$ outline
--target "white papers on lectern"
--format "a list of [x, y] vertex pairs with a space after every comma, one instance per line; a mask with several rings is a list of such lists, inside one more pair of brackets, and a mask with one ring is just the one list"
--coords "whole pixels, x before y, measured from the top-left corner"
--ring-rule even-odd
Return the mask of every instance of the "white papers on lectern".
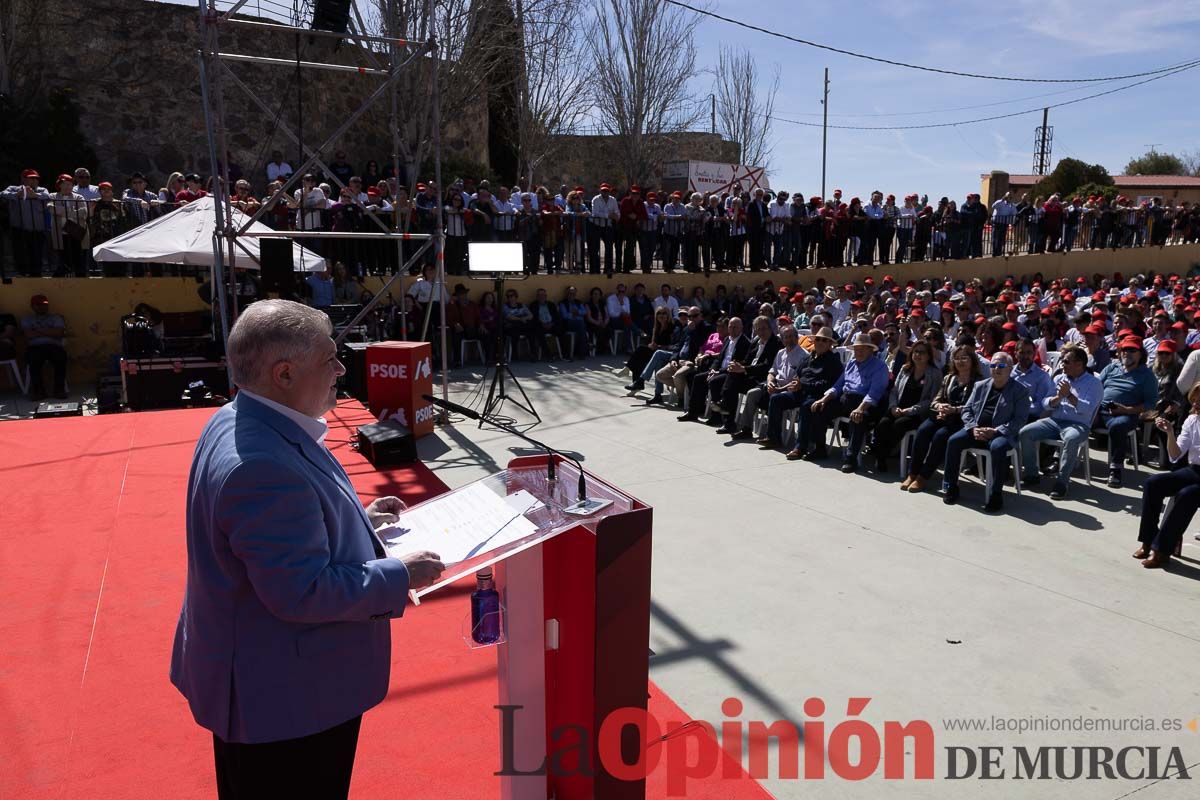
[[476, 483], [403, 512], [396, 523], [381, 528], [378, 532], [389, 555], [398, 558], [413, 552], [424, 550], [436, 552], [447, 567], [518, 540], [532, 534], [538, 527], [523, 515], [536, 507], [539, 502], [534, 496], [523, 490], [506, 497], [499, 495], [481, 483]]

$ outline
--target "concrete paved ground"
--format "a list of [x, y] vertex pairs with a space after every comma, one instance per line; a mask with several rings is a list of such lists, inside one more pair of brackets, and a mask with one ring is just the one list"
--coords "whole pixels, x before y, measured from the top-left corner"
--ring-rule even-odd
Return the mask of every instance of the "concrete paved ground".
[[[1048, 487], [1018, 499], [1007, 489], [1005, 515], [983, 514], [981, 487], [967, 478], [960, 507], [945, 507], [938, 496], [901, 494], [896, 474], [846, 476], [830, 465], [791, 463], [750, 443], [731, 444], [704, 425], [675, 422], [676, 413], [624, 397], [616, 359], [572, 364], [518, 364], [514, 368], [545, 421], [530, 433], [561, 449], [578, 451], [586, 465], [655, 508], [651, 677], [693, 717], [720, 724], [722, 700], [737, 696], [746, 706], [739, 721], [805, 720], [802, 705], [810, 696], [825, 700], [826, 737], [846, 717], [848, 697], [872, 698], [860, 716], [882, 731], [884, 721], [928, 720], [935, 734], [935, 781], [882, 780], [882, 771], [862, 783], [834, 777], [828, 767], [824, 780], [767, 780], [764, 785], [779, 798], [1065, 798], [1162, 800], [1200, 797], [1200, 733], [1134, 731], [1127, 728], [1117, 732], [951, 732], [942, 720], [957, 717], [1045, 718], [1177, 718], [1184, 724], [1200, 715], [1196, 671], [1200, 650], [1200, 545], [1189, 533], [1184, 562], [1175, 574], [1145, 571], [1132, 559], [1143, 469], [1120, 491], [1074, 482], [1066, 502], [1048, 501]], [[1178, 747], [1194, 780], [1013, 780], [1016, 747], [1161, 745]], [[521, 440], [462, 421], [420, 441], [421, 457], [452, 487], [482, 477], [528, 449]], [[946, 780], [947, 747], [1005, 746], [1005, 780]], [[450, 398], [467, 403], [479, 377], [479, 370], [456, 373]], [[1133, 757], [1128, 770], [1136, 772], [1144, 760]]]

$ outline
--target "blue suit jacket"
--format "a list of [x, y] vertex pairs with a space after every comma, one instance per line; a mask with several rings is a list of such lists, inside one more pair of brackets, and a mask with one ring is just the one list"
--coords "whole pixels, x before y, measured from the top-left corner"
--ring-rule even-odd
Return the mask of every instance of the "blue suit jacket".
[[[1010, 378], [1001, 391], [990, 427], [997, 429], [1001, 436], [1015, 436], [1028, 420], [1030, 409], [1030, 397], [1025, 387], [1015, 380]], [[991, 378], [985, 378], [975, 383], [961, 414], [965, 429], [977, 427], [979, 418], [983, 410], [987, 395], [994, 382]]]
[[341, 724], [380, 702], [387, 693], [390, 663], [390, 618], [402, 614], [409, 586], [407, 569], [399, 560], [376, 557], [378, 540], [345, 472], [332, 455], [290, 419], [243, 394], [216, 412], [204, 429], [195, 450], [187, 497], [187, 586], [172, 653], [171, 681], [188, 700], [196, 722], [226, 741], [260, 743], [310, 735]]

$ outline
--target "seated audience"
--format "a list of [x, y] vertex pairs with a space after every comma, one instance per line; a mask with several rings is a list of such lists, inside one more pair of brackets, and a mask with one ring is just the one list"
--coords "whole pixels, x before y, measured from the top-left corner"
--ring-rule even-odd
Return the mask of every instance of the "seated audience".
[[950, 436], [963, 428], [962, 412], [975, 384], [983, 379], [978, 360], [967, 345], [959, 345], [953, 352], [950, 359], [950, 371], [942, 380], [938, 392], [930, 406], [930, 415], [919, 425], [910, 453], [907, 477], [900, 484], [900, 490], [915, 493], [922, 492], [936, 469], [944, 463], [946, 443]]
[[602, 345], [608, 349], [610, 319], [602, 290], [597, 287], [593, 287], [589, 294], [589, 298], [585, 320], [587, 325], [588, 335], [593, 340], [595, 348], [599, 350]]
[[481, 340], [482, 336], [480, 329], [480, 310], [478, 305], [469, 299], [469, 291], [465, 285], [460, 283], [455, 286], [452, 303], [447, 307], [446, 319], [451, 341], [449, 354], [452, 361], [456, 361], [460, 357], [462, 350], [461, 343], [465, 340]]
[[892, 385], [885, 410], [874, 429], [871, 449], [875, 459], [877, 471], [884, 473], [887, 469], [887, 460], [899, 445], [902, 438], [910, 431], [915, 431], [928, 415], [934, 398], [940, 388], [942, 373], [933, 363], [933, 349], [926, 341], [917, 341], [911, 348]]
[[31, 298], [30, 303], [33, 313], [22, 319], [22, 328], [26, 341], [25, 357], [30, 375], [30, 393], [34, 400], [45, 399], [43, 368], [47, 363], [51, 365], [53, 372], [53, 396], [57, 399], [66, 399], [65, 383], [68, 358], [63, 340], [66, 334], [65, 320], [61, 315], [50, 313], [50, 304], [46, 295], [38, 294]]
[[536, 351], [539, 334], [539, 329], [528, 307], [519, 301], [517, 290], [509, 289], [506, 293], [506, 301], [501, 311], [504, 335], [507, 345], [512, 347], [513, 358], [517, 357], [519, 350], [519, 338], [523, 336], [530, 342], [531, 358]]
[[[1172, 424], [1166, 417], [1156, 419], [1156, 427], [1165, 436], [1169, 460], [1181, 464], [1171, 472], [1152, 475], [1143, 484], [1142, 508], [1138, 538], [1140, 545], [1133, 555], [1145, 568], [1152, 569], [1164, 567], [1175, 553], [1183, 535], [1200, 505], [1200, 387], [1193, 387], [1187, 397], [1190, 407], [1190, 412], [1183, 424], [1181, 432], [1177, 438]], [[1174, 501], [1170, 509], [1163, 515], [1164, 502], [1170, 496]]]
[[[748, 390], [744, 406], [737, 420], [737, 429], [733, 434], [733, 439], [748, 439], [752, 437], [753, 422], [757, 411], [769, 407], [770, 400], [777, 394], [786, 391], [794, 391], [799, 388], [798, 375], [799, 370], [809, 359], [809, 353], [799, 346], [798, 336], [794, 327], [786, 324], [780, 328], [779, 337], [782, 346], [776, 351], [773, 362], [764, 380]], [[760, 445], [770, 443], [769, 436], [764, 433], [764, 437], [759, 440]]]
[[1019, 432], [1022, 469], [1022, 487], [1033, 487], [1039, 483], [1037, 446], [1040, 442], [1058, 440], [1062, 442], [1056, 478], [1050, 494], [1051, 499], [1061, 499], [1066, 496], [1069, 479], [1075, 467], [1082, 446], [1086, 441], [1100, 405], [1103, 392], [1100, 380], [1087, 371], [1088, 352], [1078, 345], [1068, 345], [1061, 350], [1060, 366], [1062, 371], [1055, 379], [1052, 393], [1041, 400], [1034, 410], [1050, 414], [1025, 425]]
[[[710, 327], [704, 320], [699, 307], [687, 308], [688, 320], [686, 327], [677, 344], [673, 345], [667, 362], [655, 374], [655, 390], [653, 396], [647, 400], [647, 405], [662, 404], [664, 384], [670, 380], [676, 392], [678, 408], [684, 408], [684, 389], [696, 365], [700, 360], [710, 336]], [[728, 321], [723, 318], [719, 324], [725, 326], [727, 331]]]
[[559, 303], [559, 317], [563, 324], [565, 334], [574, 334], [574, 345], [575, 351], [569, 357], [573, 359], [587, 353], [588, 346], [587, 341], [588, 325], [587, 320], [588, 306], [578, 299], [576, 287], [569, 285], [565, 291], [564, 300]]
[[1100, 373], [1100, 377], [1104, 390], [1097, 426], [1105, 429], [1108, 435], [1109, 487], [1116, 488], [1122, 485], [1122, 469], [1128, 453], [1129, 433], [1137, 429], [1141, 413], [1154, 407], [1157, 400], [1158, 382], [1153, 373], [1143, 362], [1143, 341], [1134, 334], [1121, 339], [1118, 345], [1119, 360], [1112, 363]]
[[735, 362], [728, 367], [729, 374], [726, 379], [719, 399], [718, 406], [724, 418], [724, 423], [717, 431], [722, 434], [736, 434], [738, 430], [736, 415], [739, 395], [760, 385], [765, 379], [774, 362], [776, 353], [781, 349], [782, 344], [778, 336], [772, 332], [770, 317], [760, 316], [754, 320], [753, 327], [754, 336], [747, 363]]
[[533, 333], [533, 338], [539, 354], [550, 358], [549, 342], [555, 342], [556, 351], [561, 355], [562, 349], [560, 337], [564, 330], [560, 317], [557, 304], [548, 301], [547, 292], [543, 287], [536, 290], [535, 301], [528, 306], [531, 316], [530, 329]]
[[633, 381], [624, 388], [632, 394], [642, 390], [645, 386], [645, 381], [641, 376], [655, 353], [659, 351], [668, 352], [677, 327], [668, 307], [661, 305], [654, 311], [654, 319], [649, 341], [639, 346], [625, 363], [633, 376]]
[[818, 436], [823, 436], [826, 419], [836, 421], [842, 417], [848, 417], [847, 443], [844, 449], [841, 470], [846, 473], [855, 472], [859, 466], [859, 459], [867, 431], [881, 418], [886, 409], [885, 404], [889, 381], [887, 367], [883, 360], [877, 357], [877, 348], [868, 334], [859, 334], [849, 341], [853, 356], [833, 385], [822, 397], [810, 406], [810, 411], [818, 415]]
[[[744, 365], [751, 351], [752, 344], [750, 338], [744, 335], [741, 317], [732, 317], [728, 324], [728, 335], [720, 351], [707, 370], [697, 369], [692, 378], [686, 413], [677, 418], [682, 422], [699, 421], [705, 407], [706, 399], [715, 403], [719, 402], [724, 385], [730, 374], [731, 365]], [[720, 424], [722, 420], [721, 410], [713, 410], [707, 418], [708, 424]]]
[[1008, 471], [1008, 453], [1016, 442], [1020, 428], [1027, 421], [1029, 412], [1029, 395], [1021, 384], [1010, 379], [1014, 360], [1005, 352], [995, 354], [990, 364], [992, 376], [976, 383], [962, 412], [963, 429], [950, 436], [947, 443], [943, 474], [943, 503], [955, 504], [959, 497], [958, 479], [961, 454], [969, 448], [981, 448], [989, 451], [992, 464], [992, 482], [986, 489], [985, 511], [993, 512], [1001, 510], [1003, 505], [1002, 490]]

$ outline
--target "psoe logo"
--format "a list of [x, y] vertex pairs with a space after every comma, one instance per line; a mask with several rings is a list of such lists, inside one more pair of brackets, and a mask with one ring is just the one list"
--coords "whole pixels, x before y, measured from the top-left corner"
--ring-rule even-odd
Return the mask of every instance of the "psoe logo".
[[427, 405], [417, 408], [414, 415], [415, 419], [415, 424], [419, 424], [434, 419], [435, 415], [434, 405], [428, 404]]
[[380, 422], [390, 419], [394, 419], [407, 428], [409, 425], [406, 415], [406, 411], [402, 406], [393, 412], [387, 408], [381, 409], [378, 418]]
[[408, 377], [408, 366], [404, 364], [372, 363], [369, 368], [369, 376], [373, 378], [379, 377], [406, 380]]
[[428, 378], [432, 376], [431, 361], [431, 357], [427, 357], [416, 364], [416, 379]]

